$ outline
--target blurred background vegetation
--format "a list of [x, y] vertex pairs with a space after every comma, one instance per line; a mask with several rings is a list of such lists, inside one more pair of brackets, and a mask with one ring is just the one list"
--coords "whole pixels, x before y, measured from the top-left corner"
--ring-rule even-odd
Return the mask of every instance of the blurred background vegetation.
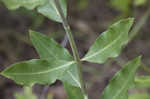
[[[101, 93], [108, 83], [114, 74], [129, 60], [137, 56], [141, 55], [144, 57], [142, 58], [143, 64], [139, 70], [137, 75], [150, 75], [150, 39], [150, 5], [149, 0], [68, 0], [68, 17], [69, 23], [72, 29], [78, 48], [81, 57], [83, 57], [94, 40], [113, 23], [120, 19], [130, 17], [135, 17], [135, 23], [131, 31], [129, 36], [130, 40], [127, 46], [123, 50], [121, 55], [116, 59], [111, 59], [105, 64], [100, 65], [96, 64], [84, 63], [83, 71], [85, 80], [88, 87], [88, 91], [90, 99], [100, 99]], [[55, 39], [60, 43], [65, 42], [66, 40], [64, 31], [61, 25], [50, 20], [37, 13], [36, 11], [31, 11], [21, 8], [15, 11], [11, 11], [6, 8], [4, 4], [0, 0], [0, 72], [9, 65], [19, 61], [27, 60], [35, 58], [39, 58], [29, 39], [28, 29], [32, 29], [38, 31], [47, 35]], [[47, 86], [35, 85], [33, 88], [33, 95], [30, 88], [24, 88], [21, 86], [16, 84], [12, 81], [1, 76], [0, 77], [0, 99], [36, 99], [37, 97], [40, 99], [66, 99], [66, 95], [64, 91], [63, 87], [60, 81], [58, 81], [54, 84], [49, 87]], [[130, 91], [131, 99], [150, 99], [149, 89], [150, 85], [146, 86], [146, 88], [140, 87], [135, 88]], [[67, 41], [66, 48], [70, 50], [70, 46]], [[142, 98], [139, 98], [138, 93], [142, 93]], [[46, 96], [48, 98], [42, 98]]]

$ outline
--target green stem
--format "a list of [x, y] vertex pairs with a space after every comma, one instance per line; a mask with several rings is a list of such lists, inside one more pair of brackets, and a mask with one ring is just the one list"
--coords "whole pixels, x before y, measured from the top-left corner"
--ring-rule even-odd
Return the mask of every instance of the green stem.
[[88, 93], [87, 95], [85, 84], [83, 80], [82, 70], [81, 66], [82, 68], [81, 64], [82, 65], [79, 55], [75, 42], [73, 37], [72, 32], [68, 23], [67, 19], [65, 17], [61, 7], [58, 0], [54, 0], [55, 2], [56, 8], [62, 20], [62, 23], [68, 37], [72, 50], [74, 58], [75, 62], [76, 60], [77, 65], [78, 73], [81, 86], [81, 89], [84, 95], [84, 99], [88, 99]]
[[37, 97], [33, 94], [32, 90], [32, 86], [28, 87], [24, 87], [24, 93], [25, 99], [37, 99]]
[[137, 34], [139, 31], [147, 21], [149, 16], [150, 16], [150, 7], [149, 7], [145, 14], [144, 14], [137, 24], [132, 30], [130, 33], [129, 38], [129, 42], [134, 39]]

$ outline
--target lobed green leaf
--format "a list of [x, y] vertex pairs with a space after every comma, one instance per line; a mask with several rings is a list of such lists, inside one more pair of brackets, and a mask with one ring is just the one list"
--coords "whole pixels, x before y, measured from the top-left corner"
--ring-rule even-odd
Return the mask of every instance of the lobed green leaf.
[[[33, 44], [37, 51], [40, 56], [41, 59], [46, 59], [46, 58], [58, 60], [73, 61], [73, 58], [72, 57], [67, 50], [60, 45], [52, 39], [48, 37], [37, 32], [31, 31], [30, 32], [30, 37]], [[69, 69], [60, 77], [60, 79], [65, 81], [72, 85], [80, 87], [79, 86], [78, 77], [76, 65], [74, 64], [71, 68], [67, 68]]]
[[105, 88], [103, 93], [102, 94], [102, 99], [127, 99], [128, 95], [127, 92], [128, 94], [128, 90], [131, 86], [132, 85], [134, 84], [134, 76], [135, 78], [137, 68], [140, 66], [141, 62], [140, 59], [141, 61], [141, 57], [137, 57], [137, 58], [131, 61], [127, 64], [125, 66], [122, 70], [121, 68], [121, 71], [116, 73], [115, 75], [109, 83], [109, 85]]
[[12, 65], [6, 69], [1, 73], [2, 75], [13, 80], [19, 84], [25, 85], [29, 85], [28, 86], [38, 83], [36, 84], [51, 84], [55, 82], [57, 78], [58, 79], [61, 75], [63, 75], [64, 72], [76, 62], [72, 61], [70, 62], [58, 60], [42, 59], [32, 59], [34, 60], [26, 61], [18, 63]]
[[117, 57], [120, 53], [122, 45], [123, 46], [127, 43], [128, 39], [128, 33], [133, 23], [133, 18], [127, 18], [129, 19], [125, 19], [118, 22], [114, 24], [106, 31], [99, 36], [94, 43], [88, 52], [82, 60], [83, 61], [87, 61], [95, 63], [103, 63], [109, 58]]
[[[34, 46], [38, 52], [40, 56], [40, 58], [45, 59], [45, 58], [49, 58], [58, 60], [62, 59], [61, 60], [71, 61], [73, 60], [72, 56], [70, 56], [69, 52], [64, 48], [52, 39], [48, 37], [37, 32], [31, 31], [30, 30], [30, 35], [32, 42]], [[66, 72], [62, 74], [59, 78], [63, 83], [65, 87], [66, 93], [67, 91], [68, 97], [70, 99], [75, 99], [77, 98], [72, 96], [82, 96], [81, 89], [80, 90], [81, 84], [80, 86], [79, 78], [77, 72], [77, 68], [76, 64], [73, 64], [72, 66], [65, 71]], [[79, 97], [78, 99], [80, 99]]]

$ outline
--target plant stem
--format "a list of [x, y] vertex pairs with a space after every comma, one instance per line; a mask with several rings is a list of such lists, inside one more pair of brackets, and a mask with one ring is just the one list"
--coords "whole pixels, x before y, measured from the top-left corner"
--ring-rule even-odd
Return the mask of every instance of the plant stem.
[[134, 39], [134, 38], [137, 34], [139, 31], [147, 21], [149, 16], [150, 16], [150, 6], [146, 12], [139, 21], [136, 25], [132, 30], [130, 33], [129, 38], [129, 42]]
[[69, 41], [69, 42], [71, 46], [74, 58], [75, 62], [76, 61], [78, 72], [80, 82], [81, 86], [82, 93], [84, 94], [84, 99], [88, 99], [88, 93], [87, 95], [85, 84], [83, 80], [82, 69], [81, 67], [82, 63], [81, 63], [78, 51], [73, 37], [72, 32], [68, 23], [67, 19], [65, 17], [61, 7], [58, 0], [54, 0], [55, 2], [56, 8], [62, 20], [62, 23], [68, 37]]

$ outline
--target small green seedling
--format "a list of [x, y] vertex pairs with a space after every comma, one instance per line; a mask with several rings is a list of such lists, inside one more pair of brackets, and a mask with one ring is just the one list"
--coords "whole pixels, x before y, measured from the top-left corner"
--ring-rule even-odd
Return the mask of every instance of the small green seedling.
[[[105, 63], [108, 58], [114, 58], [120, 55], [122, 47], [126, 45], [129, 39], [128, 37], [128, 33], [133, 23], [133, 18], [123, 19], [109, 27], [107, 31], [103, 32], [96, 40], [87, 53], [82, 59], [80, 59], [73, 36], [67, 21], [67, 13], [66, 0], [2, 0], [8, 8], [13, 10], [20, 7], [24, 7], [31, 10], [36, 9], [40, 13], [49, 18], [57, 22], [62, 23], [67, 35], [73, 52], [73, 56], [71, 56], [69, 52], [54, 40], [38, 32], [30, 30], [30, 38], [40, 57], [40, 59], [34, 59], [27, 61], [20, 62], [12, 65], [6, 69], [0, 74], [15, 81], [16, 83], [27, 86], [31, 86], [35, 84], [51, 85], [57, 80], [61, 80], [68, 95], [68, 99], [88, 99], [87, 89], [83, 80], [82, 73], [82, 62], [85, 61], [93, 63], [97, 63], [100, 64]], [[102, 94], [102, 99], [127, 99], [128, 95], [128, 90], [130, 86], [134, 84], [134, 79], [136, 71], [140, 64], [140, 58], [142, 57], [137, 57], [124, 66], [125, 67], [113, 77], [109, 84], [105, 89]]]

